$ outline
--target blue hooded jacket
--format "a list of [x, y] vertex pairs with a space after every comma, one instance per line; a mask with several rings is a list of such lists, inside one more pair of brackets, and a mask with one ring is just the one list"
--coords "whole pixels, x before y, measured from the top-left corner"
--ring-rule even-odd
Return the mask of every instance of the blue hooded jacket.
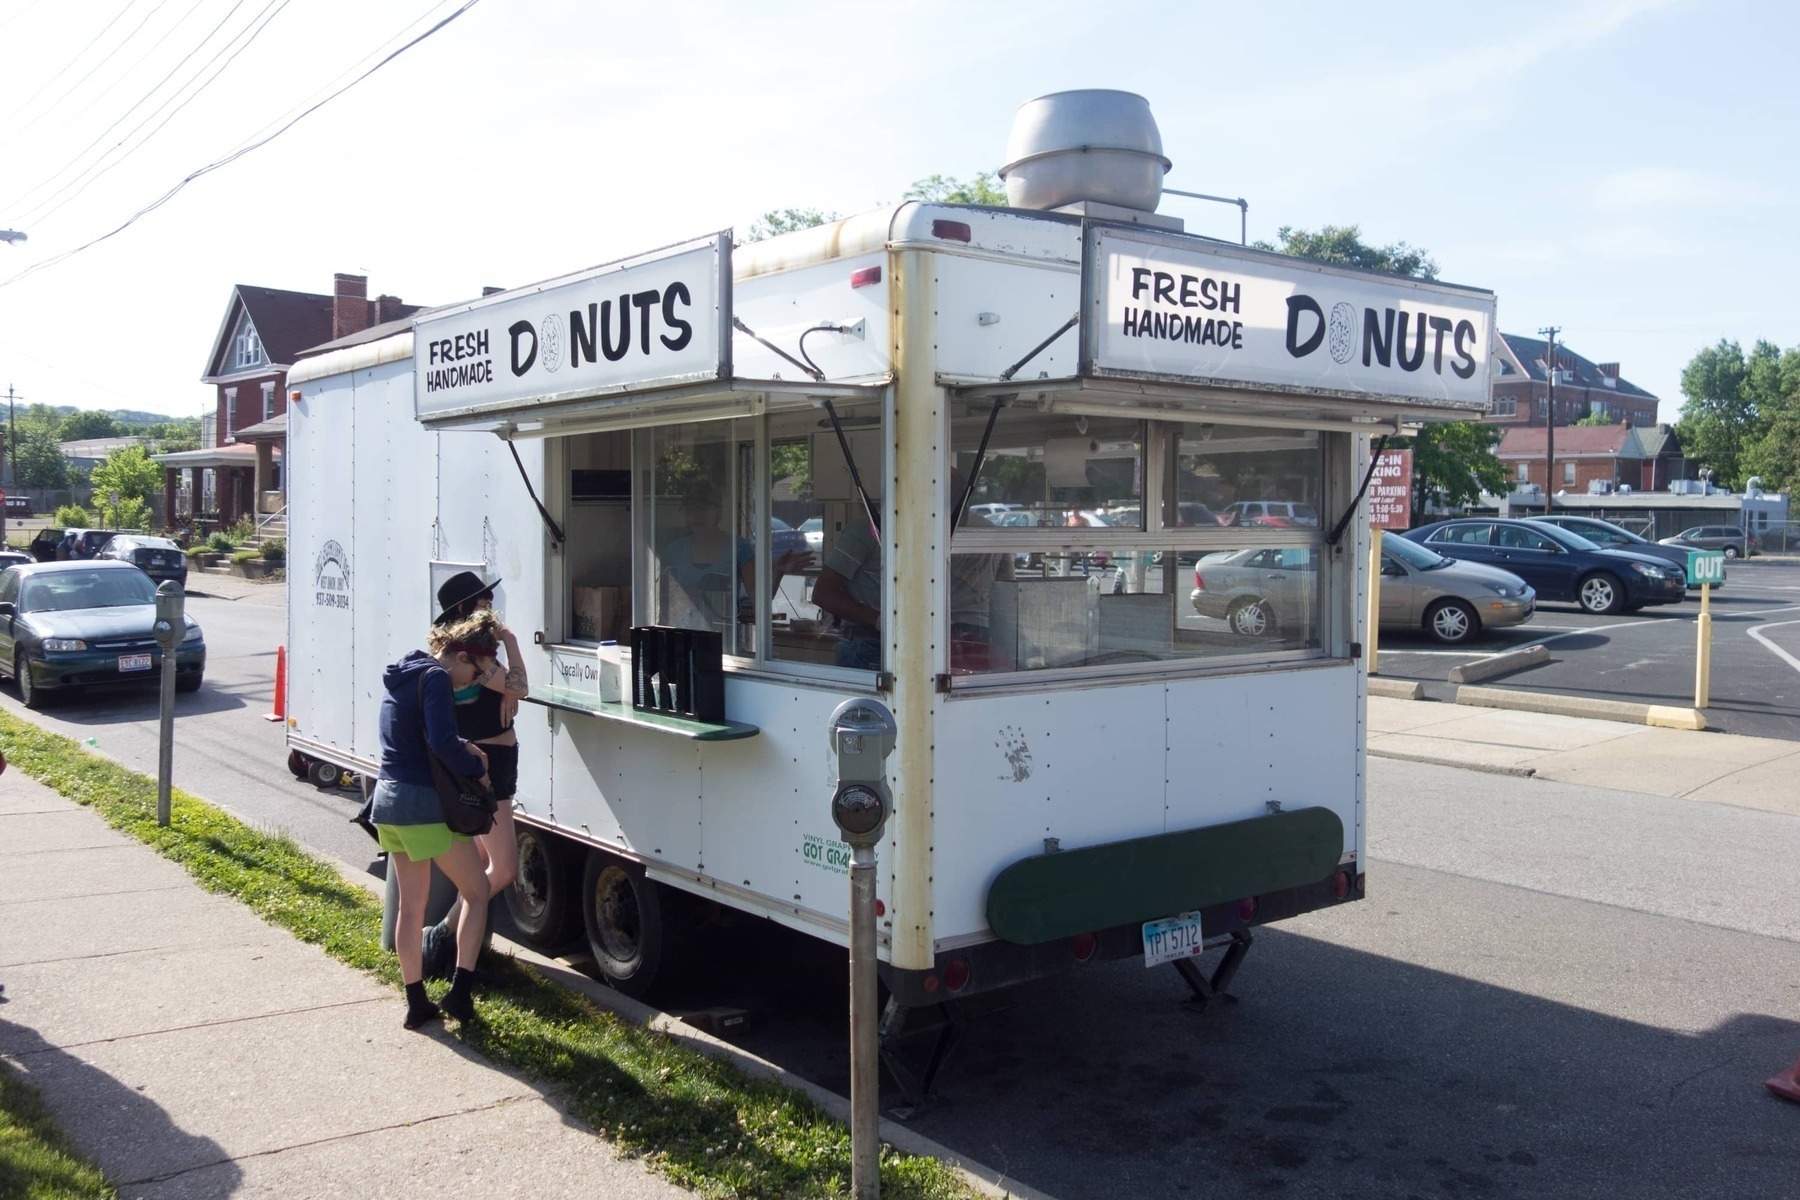
[[[415, 650], [385, 669], [383, 680], [386, 689], [379, 715], [381, 758], [379, 778], [431, 787], [435, 785], [425, 750], [427, 743], [453, 772], [472, 777], [482, 774], [481, 762], [458, 734], [450, 676], [431, 655]], [[422, 677], [424, 707], [420, 708]]]

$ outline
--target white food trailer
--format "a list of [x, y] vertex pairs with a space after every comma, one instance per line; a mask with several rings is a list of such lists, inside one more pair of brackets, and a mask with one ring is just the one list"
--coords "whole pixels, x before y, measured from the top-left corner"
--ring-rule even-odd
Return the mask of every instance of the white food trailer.
[[[846, 697], [878, 697], [898, 721], [878, 892], [884, 979], [897, 1008], [926, 1006], [1113, 957], [1175, 963], [1204, 1002], [1231, 977], [1257, 926], [1363, 895], [1366, 521], [1356, 519], [1373, 440], [1421, 420], [1462, 419], [1486, 404], [1494, 298], [1485, 291], [1334, 268], [1187, 234], [1155, 213], [1087, 202], [1058, 212], [907, 203], [745, 246], [721, 234], [445, 308], [332, 345], [290, 372], [289, 744], [303, 757], [373, 773], [383, 666], [423, 642], [438, 582], [462, 569], [501, 579], [496, 604], [523, 642], [533, 694], [519, 714], [522, 877], [508, 903], [526, 936], [550, 944], [583, 928], [606, 977], [639, 992], [683, 952], [685, 923], [708, 901], [843, 943], [848, 852], [832, 825], [829, 715]], [[723, 645], [724, 720], [647, 712], [601, 696], [603, 641], [652, 624], [717, 632]], [[1241, 595], [1196, 595], [1197, 560], [1236, 555]], [[833, 617], [822, 583], [860, 585], [876, 620], [866, 625]], [[1226, 949], [1210, 974], [1196, 968], [1203, 947]]]

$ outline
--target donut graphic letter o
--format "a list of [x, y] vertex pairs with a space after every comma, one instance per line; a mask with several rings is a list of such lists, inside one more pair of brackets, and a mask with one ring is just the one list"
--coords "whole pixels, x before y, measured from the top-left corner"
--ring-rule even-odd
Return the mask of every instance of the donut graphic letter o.
[[1349, 363], [1355, 352], [1356, 317], [1353, 305], [1340, 300], [1331, 310], [1328, 325], [1328, 347], [1331, 358], [1340, 365]]
[[562, 354], [563, 330], [561, 318], [553, 313], [546, 316], [539, 325], [540, 347], [541, 360], [545, 371], [556, 372], [562, 364]]

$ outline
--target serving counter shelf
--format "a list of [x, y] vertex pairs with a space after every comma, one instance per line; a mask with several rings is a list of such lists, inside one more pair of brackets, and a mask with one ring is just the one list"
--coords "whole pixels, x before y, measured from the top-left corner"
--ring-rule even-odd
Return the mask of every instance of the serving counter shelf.
[[636, 726], [679, 737], [705, 741], [737, 740], [757, 736], [760, 731], [757, 726], [736, 721], [708, 722], [670, 714], [636, 710], [630, 703], [605, 701], [588, 694], [552, 688], [532, 688], [525, 700], [553, 709], [592, 716], [597, 718]]

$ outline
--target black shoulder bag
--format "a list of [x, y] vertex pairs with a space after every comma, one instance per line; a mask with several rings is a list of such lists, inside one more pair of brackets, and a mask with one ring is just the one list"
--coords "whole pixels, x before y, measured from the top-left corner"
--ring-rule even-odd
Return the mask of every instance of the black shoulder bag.
[[425, 709], [424, 682], [427, 672], [420, 672], [419, 697], [421, 732], [445, 823], [453, 833], [475, 836], [484, 835], [492, 828], [497, 802], [492, 790], [482, 780], [464, 776], [451, 769], [431, 747], [425, 736]]

